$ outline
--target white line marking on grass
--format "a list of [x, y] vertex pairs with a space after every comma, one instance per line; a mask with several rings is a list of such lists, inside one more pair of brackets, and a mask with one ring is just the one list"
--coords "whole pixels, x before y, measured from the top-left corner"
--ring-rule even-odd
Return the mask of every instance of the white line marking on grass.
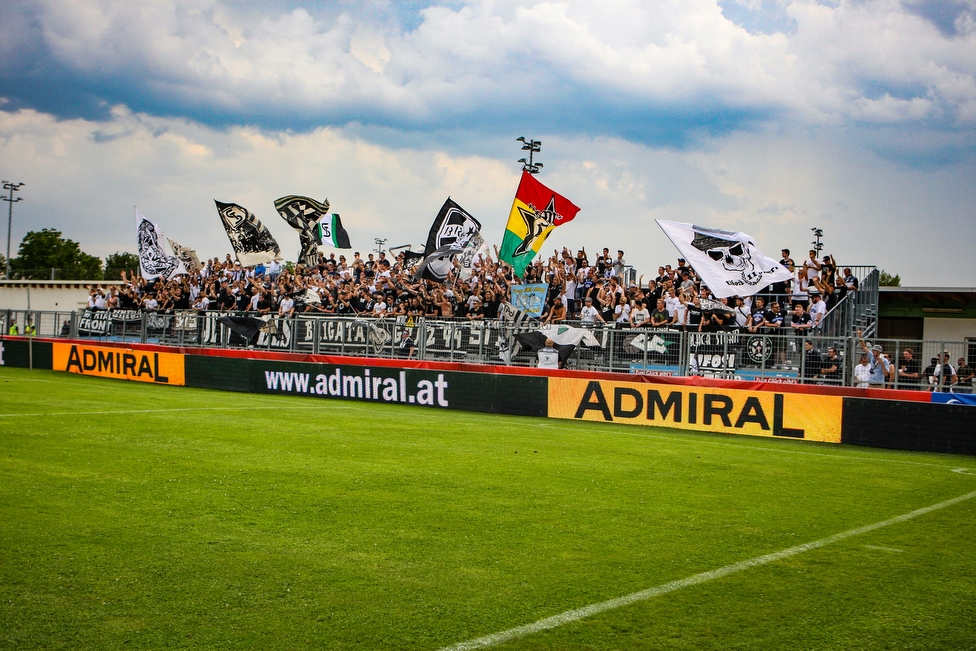
[[45, 416], [76, 415], [97, 415], [120, 414], [159, 413], [175, 412], [198, 411], [239, 411], [253, 409], [270, 409], [275, 408], [270, 406], [266, 407], [256, 406], [242, 406], [240, 407], [209, 407], [187, 408], [152, 409], [134, 410], [107, 410], [103, 411], [69, 412], [52, 412], [22, 413], [0, 414], [0, 417], [8, 418], [26, 416], [24, 417]]
[[[198, 411], [233, 411], [256, 410], [279, 410], [281, 405], [249, 405], [237, 407], [208, 407], [153, 409], [133, 410], [121, 410], [57, 412], [17, 413], [0, 414], [0, 418], [31, 417], [36, 417], [70, 415], [103, 415], [157, 413]], [[330, 409], [336, 409], [356, 411], [366, 411], [366, 409], [342, 406], [336, 407], [330, 405]]]
[[490, 647], [587, 618], [608, 611], [644, 601], [688, 587], [719, 579], [735, 573], [781, 560], [853, 537], [924, 515], [976, 497], [975, 491], [948, 500], [879, 522], [870, 524], [776, 552], [746, 560], [723, 567], [598, 603], [571, 610], [524, 625], [446, 647], [440, 651], [465, 651]]
[[868, 545], [867, 544], [863, 546], [868, 549], [883, 551], [898, 553], [903, 553], [903, 550], [889, 547], [882, 546]]
[[[250, 405], [237, 407], [207, 407], [152, 409], [132, 410], [120, 410], [57, 412], [20, 413], [0, 414], [0, 418], [53, 416], [68, 415], [102, 415], [125, 414], [160, 413], [196, 411], [232, 411], [280, 409], [280, 405]], [[350, 409], [361, 411], [361, 409], [343, 407], [343, 409]]]
[[970, 471], [974, 469], [970, 468], [955, 468], [957, 469], [952, 469], [952, 472], [962, 474], [970, 475], [974, 475], [974, 473]]

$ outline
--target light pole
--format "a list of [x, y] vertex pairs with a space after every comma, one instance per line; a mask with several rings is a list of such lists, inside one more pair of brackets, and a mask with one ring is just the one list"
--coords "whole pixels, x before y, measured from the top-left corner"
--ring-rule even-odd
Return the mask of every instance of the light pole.
[[810, 244], [813, 244], [814, 249], [817, 253], [818, 257], [823, 248], [821, 240], [823, 236], [823, 230], [817, 227], [810, 228], [814, 232], [815, 240]]
[[8, 231], [5, 266], [5, 279], [10, 280], [10, 250], [11, 238], [12, 216], [12, 204], [22, 200], [21, 196], [14, 200], [13, 195], [15, 191], [19, 191], [20, 187], [25, 183], [15, 183], [4, 181], [2, 189], [9, 190], [9, 197], [0, 197], [8, 203]]
[[374, 238], [374, 242], [378, 246], [373, 250], [378, 253], [385, 253], [383, 247], [388, 240], [384, 238]]
[[518, 162], [523, 163], [523, 170], [531, 174], [537, 174], [544, 165], [541, 163], [534, 163], [533, 158], [534, 153], [541, 151], [541, 141], [520, 137], [515, 139], [523, 144], [521, 148], [524, 151], [529, 151], [529, 159], [521, 158]]

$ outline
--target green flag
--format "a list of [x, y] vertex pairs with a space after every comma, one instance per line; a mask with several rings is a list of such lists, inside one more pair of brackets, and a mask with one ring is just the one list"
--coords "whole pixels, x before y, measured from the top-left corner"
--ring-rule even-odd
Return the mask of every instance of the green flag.
[[323, 216], [321, 220], [316, 224], [315, 233], [320, 245], [327, 245], [342, 249], [352, 249], [348, 235], [341, 223], [340, 216], [334, 212]]

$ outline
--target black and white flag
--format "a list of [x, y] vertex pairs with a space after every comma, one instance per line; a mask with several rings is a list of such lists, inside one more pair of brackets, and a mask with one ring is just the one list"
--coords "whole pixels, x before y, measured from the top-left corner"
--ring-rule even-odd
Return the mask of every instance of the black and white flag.
[[415, 273], [415, 280], [421, 278], [444, 283], [453, 268], [455, 256], [464, 253], [466, 248], [479, 244], [481, 224], [449, 197], [440, 210], [431, 227], [425, 248], [423, 261], [419, 264]]
[[202, 266], [195, 250], [180, 245], [172, 239], [167, 238], [176, 258], [184, 265], [188, 273], [194, 274], [202, 268]]
[[471, 239], [469, 243], [459, 255], [460, 279], [467, 281], [473, 273], [475, 269], [476, 264], [480, 264], [490, 256], [490, 249], [487, 243], [481, 235], [477, 233]]
[[326, 198], [323, 203], [304, 196], [289, 195], [274, 201], [275, 208], [281, 217], [293, 228], [299, 232], [300, 244], [301, 248], [298, 261], [308, 267], [316, 266], [317, 261], [317, 247], [327, 245], [345, 249], [351, 248], [348, 235], [342, 225], [338, 215], [329, 214], [330, 203]]
[[403, 259], [403, 270], [412, 274], [419, 263], [423, 260], [424, 256], [423, 253], [417, 252], [408, 249], [402, 251]]
[[772, 283], [789, 281], [793, 276], [776, 261], [767, 257], [758, 249], [753, 238], [746, 233], [709, 228], [686, 223], [656, 220], [659, 225], [681, 254], [694, 269], [715, 296], [721, 298], [753, 295]]
[[177, 275], [187, 273], [187, 269], [177, 257], [169, 255], [164, 251], [162, 244], [164, 237], [160, 228], [136, 209], [135, 214], [135, 220], [137, 231], [137, 247], [140, 264], [140, 271], [143, 278], [149, 280], [161, 277], [167, 280]]
[[521, 351], [521, 345], [515, 337], [517, 334], [535, 329], [538, 325], [538, 321], [528, 314], [514, 307], [509, 303], [503, 303], [498, 307], [499, 331], [498, 343], [499, 353], [499, 359], [506, 364], [511, 364], [512, 360]]
[[282, 259], [279, 246], [267, 228], [252, 214], [244, 208], [236, 204], [223, 203], [215, 200], [216, 207], [238, 260], [245, 266], [252, 266], [262, 263]]
[[544, 347], [547, 340], [553, 340], [553, 346], [558, 352], [560, 365], [563, 366], [575, 351], [578, 345], [595, 348], [601, 347], [601, 343], [596, 338], [590, 330], [555, 324], [544, 326], [535, 331], [516, 334], [515, 339], [522, 346], [534, 352]]

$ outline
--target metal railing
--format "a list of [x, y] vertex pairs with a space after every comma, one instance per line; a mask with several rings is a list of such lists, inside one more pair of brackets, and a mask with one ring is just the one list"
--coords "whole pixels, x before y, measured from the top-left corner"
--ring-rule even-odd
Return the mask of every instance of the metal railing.
[[823, 331], [835, 335], [850, 335], [861, 329], [866, 336], [872, 336], [877, 332], [879, 297], [879, 271], [874, 267], [858, 267], [851, 268], [853, 273], [859, 280], [859, 288], [852, 294], [846, 295], [825, 317], [821, 325]]
[[[402, 317], [378, 319], [326, 316], [300, 316], [291, 319], [267, 318], [258, 334], [249, 340], [217, 320], [225, 314], [188, 312], [163, 314], [124, 310], [72, 312], [0, 311], [0, 329], [9, 334], [10, 323], [17, 323], [18, 334], [25, 334], [24, 324], [36, 324], [36, 336], [196, 347], [245, 348], [313, 354], [383, 358], [404, 357], [407, 352], [398, 345], [405, 329], [414, 343], [413, 359], [484, 364], [536, 365], [537, 358], [534, 352], [519, 348], [515, 333], [536, 330], [538, 323], [527, 324], [518, 329], [508, 320], [469, 321], [465, 319], [437, 320]], [[730, 379], [854, 386], [854, 367], [860, 359], [860, 343], [853, 335], [835, 336], [816, 329], [802, 334], [789, 332], [789, 325], [756, 333], [741, 331], [704, 332], [648, 328], [601, 327], [586, 328], [594, 346], [579, 345], [567, 363], [568, 369], [671, 376], [695, 375]], [[870, 342], [881, 345], [898, 369], [905, 349], [911, 349], [923, 371], [938, 352], [949, 351], [953, 366], [960, 356], [970, 364], [976, 361], [976, 342], [961, 342], [892, 340]], [[886, 384], [891, 387], [911, 389], [930, 388], [928, 378], [909, 380], [895, 373]]]

